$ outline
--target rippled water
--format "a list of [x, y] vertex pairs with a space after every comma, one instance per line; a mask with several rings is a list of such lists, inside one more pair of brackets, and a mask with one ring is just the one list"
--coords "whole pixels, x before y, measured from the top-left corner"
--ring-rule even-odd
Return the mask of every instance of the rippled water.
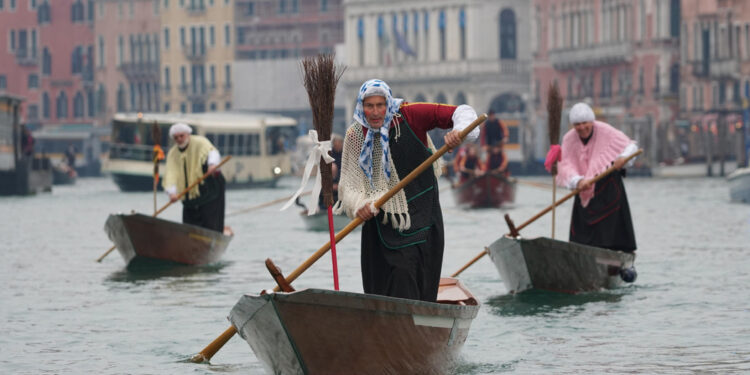
[[[99, 264], [94, 261], [111, 245], [102, 228], [109, 212], [154, 212], [151, 193], [120, 193], [109, 179], [80, 179], [75, 186], [55, 186], [53, 193], [30, 197], [0, 198], [0, 313], [0, 372], [18, 374], [139, 374], [230, 373], [263, 374], [263, 370], [247, 344], [236, 336], [212, 360], [212, 365], [190, 363], [185, 361], [230, 326], [225, 318], [242, 293], [254, 293], [274, 285], [262, 262], [269, 256], [288, 274], [327, 241], [327, 233], [306, 232], [295, 208], [280, 213], [277, 206], [226, 218], [236, 234], [220, 264], [129, 272], [116, 251]], [[463, 349], [460, 374], [531, 373], [750, 373], [750, 206], [730, 203], [724, 179], [630, 179], [626, 181], [639, 247], [636, 264], [640, 276], [634, 285], [609, 291], [572, 296], [549, 293], [533, 293], [509, 296], [489, 258], [482, 259], [460, 277], [483, 304]], [[454, 272], [507, 230], [501, 215], [508, 212], [518, 225], [551, 203], [551, 191], [519, 184], [516, 205], [500, 210], [457, 210], [447, 189], [441, 193], [446, 226], [445, 276]], [[361, 292], [357, 231], [338, 244], [341, 285], [344, 290]], [[299, 180], [287, 179], [277, 189], [233, 190], [227, 193], [228, 213], [291, 194]], [[332, 288], [330, 255], [324, 257], [293, 284], [299, 289], [307, 287]], [[521, 231], [528, 237], [551, 235], [549, 214]], [[570, 202], [557, 211], [557, 238], [567, 238]], [[180, 206], [173, 206], [159, 217], [179, 221]], [[549, 178], [533, 178], [538, 182], [548, 182]], [[167, 202], [159, 195], [160, 206]]]

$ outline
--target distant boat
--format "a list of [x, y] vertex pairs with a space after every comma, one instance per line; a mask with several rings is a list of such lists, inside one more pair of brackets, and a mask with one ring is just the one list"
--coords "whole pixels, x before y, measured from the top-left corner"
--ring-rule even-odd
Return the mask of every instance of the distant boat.
[[575, 294], [580, 292], [593, 291], [615, 287], [622, 284], [624, 280], [634, 281], [635, 275], [634, 265], [635, 254], [556, 240], [542, 237], [534, 239], [515, 239], [504, 236], [489, 246], [489, 254], [497, 269], [509, 293], [518, 293], [531, 289], [538, 289]]
[[53, 166], [52, 170], [53, 174], [53, 185], [71, 185], [75, 184], [77, 178], [77, 174], [74, 169], [70, 168], [67, 164], [63, 163], [59, 163], [58, 165]]
[[457, 279], [442, 278], [437, 303], [366, 294], [316, 289], [310, 289], [288, 293], [277, 293], [243, 296], [232, 309], [229, 319], [249, 345], [270, 374], [452, 374], [452, 368], [468, 335], [471, 322], [476, 317], [480, 304], [474, 297]]
[[747, 168], [739, 168], [732, 172], [727, 178], [730, 191], [730, 197], [731, 201], [750, 203], [750, 168], [746, 167]]
[[202, 265], [215, 262], [222, 256], [233, 236], [193, 225], [173, 222], [142, 214], [114, 214], [109, 216], [105, 224], [105, 230], [128, 265], [137, 259], [141, 258], [192, 265]]
[[[300, 211], [300, 216], [304, 222], [306, 229], [310, 231], [329, 231], [328, 216], [326, 212], [319, 212], [313, 215], [307, 215], [307, 210]], [[345, 215], [338, 215], [334, 214], [333, 217], [334, 227], [334, 231], [338, 232], [348, 225], [352, 221]]]
[[492, 207], [497, 208], [504, 204], [513, 202], [515, 198], [515, 183], [511, 181], [505, 176], [496, 174], [485, 174], [477, 177], [474, 177], [459, 184], [453, 188], [453, 192], [457, 205], [472, 208], [488, 208]]

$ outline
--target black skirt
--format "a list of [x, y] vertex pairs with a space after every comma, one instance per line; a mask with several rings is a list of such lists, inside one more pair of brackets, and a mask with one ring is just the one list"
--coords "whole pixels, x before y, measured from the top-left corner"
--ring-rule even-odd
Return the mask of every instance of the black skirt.
[[611, 174], [596, 183], [594, 196], [586, 208], [581, 205], [580, 197], [576, 195], [571, 220], [570, 241], [582, 244], [615, 250], [630, 252], [637, 250], [633, 226], [628, 201], [623, 182], [624, 171], [618, 171]]

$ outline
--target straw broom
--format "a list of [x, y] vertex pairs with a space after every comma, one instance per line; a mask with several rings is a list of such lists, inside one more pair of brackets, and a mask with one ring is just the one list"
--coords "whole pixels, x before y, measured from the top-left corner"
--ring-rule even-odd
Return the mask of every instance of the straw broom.
[[[313, 116], [313, 125], [318, 134], [319, 141], [330, 141], [333, 123], [334, 106], [336, 86], [345, 69], [335, 64], [335, 56], [331, 54], [318, 54], [317, 56], [304, 58], [301, 62], [301, 66], [303, 74], [303, 84], [307, 92]], [[335, 249], [335, 230], [333, 226], [332, 207], [334, 203], [332, 193], [332, 174], [331, 165], [326, 163], [322, 157], [318, 164], [321, 174], [323, 202], [327, 209], [329, 225], [329, 232], [331, 236], [331, 245], [334, 279], [334, 289], [338, 290], [338, 278]]]

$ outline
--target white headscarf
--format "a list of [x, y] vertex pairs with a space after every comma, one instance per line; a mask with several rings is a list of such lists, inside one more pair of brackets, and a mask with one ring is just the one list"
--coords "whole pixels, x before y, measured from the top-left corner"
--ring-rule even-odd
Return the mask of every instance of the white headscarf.
[[183, 133], [192, 134], [192, 128], [188, 125], [184, 123], [175, 123], [170, 127], [169, 134], [170, 138], [174, 137], [175, 134], [179, 133]]

